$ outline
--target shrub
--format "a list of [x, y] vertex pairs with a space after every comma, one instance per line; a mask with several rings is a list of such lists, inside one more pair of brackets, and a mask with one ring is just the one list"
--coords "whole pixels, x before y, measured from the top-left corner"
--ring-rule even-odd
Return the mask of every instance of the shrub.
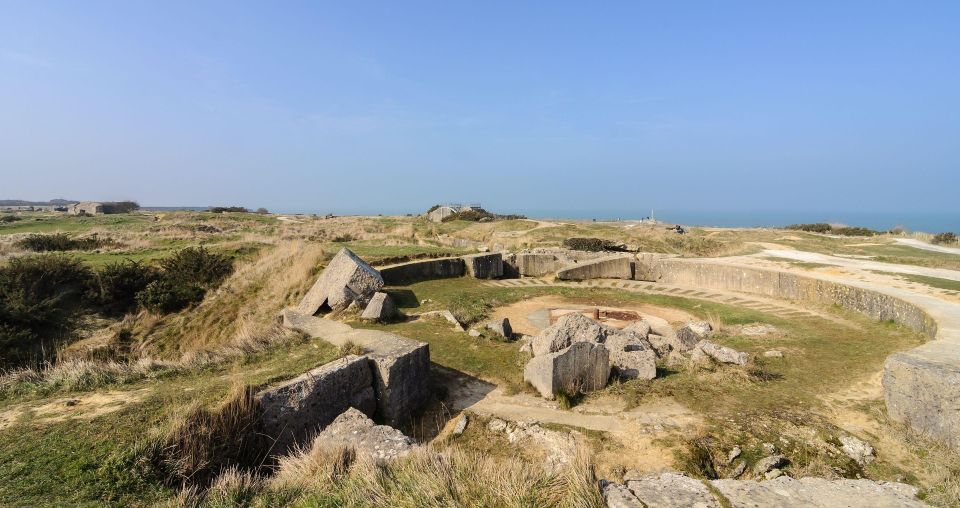
[[184, 285], [195, 285], [205, 288], [215, 288], [227, 277], [233, 272], [233, 262], [229, 255], [212, 252], [201, 246], [184, 248], [173, 255], [161, 261], [164, 279]]
[[478, 222], [483, 219], [487, 219], [491, 220], [495, 218], [493, 214], [482, 209], [466, 209], [452, 214], [442, 219], [443, 222], [459, 220]]
[[255, 212], [256, 214], [265, 215], [269, 214], [269, 212], [266, 208], [260, 207], [261, 208], [257, 208]]
[[857, 227], [842, 227], [840, 228], [833, 228], [831, 232], [836, 235], [849, 236], [874, 236], [880, 233], [869, 228]]
[[426, 213], [428, 213], [428, 214], [440, 208], [440, 206], [439, 204], [435, 204], [428, 209]]
[[573, 250], [599, 252], [600, 251], [621, 251], [625, 250], [623, 245], [613, 241], [596, 238], [573, 237], [564, 240], [563, 245], [568, 248]]
[[0, 216], [0, 223], [10, 223], [22, 220], [23, 219], [19, 217], [14, 215], [2, 215], [4, 216]]
[[833, 229], [831, 225], [826, 223], [815, 223], [811, 224], [795, 224], [787, 226], [786, 229], [795, 230], [799, 230], [809, 232], [824, 233], [828, 233]]
[[103, 203], [102, 208], [102, 213], [107, 214], [129, 213], [140, 209], [140, 205], [133, 201], [122, 201], [120, 202], [113, 202]]
[[130, 260], [108, 264], [97, 274], [98, 278], [100, 302], [106, 312], [113, 314], [121, 314], [134, 310], [137, 304], [136, 295], [146, 289], [149, 284], [159, 279], [160, 275], [159, 271], [154, 267]]
[[89, 303], [93, 285], [93, 276], [90, 270], [79, 261], [62, 255], [43, 255], [13, 258], [7, 266], [0, 268], [0, 355], [5, 363], [20, 360], [42, 348], [56, 344], [43, 344], [48, 340], [57, 342], [66, 338], [73, 332], [77, 315]]
[[250, 211], [246, 208], [241, 206], [229, 206], [225, 207], [219, 206], [210, 208], [210, 212], [215, 213], [237, 212], [240, 213], [247, 213]]
[[37, 252], [65, 251], [76, 250], [91, 250], [113, 242], [101, 239], [95, 234], [88, 237], [73, 239], [69, 235], [62, 233], [55, 234], [33, 234], [19, 240], [15, 243], [18, 247]]
[[140, 305], [154, 313], [162, 314], [176, 312], [203, 300], [205, 293], [204, 289], [196, 285], [183, 283], [165, 278], [161, 278], [150, 283], [141, 291], [136, 294], [136, 302]]
[[937, 244], [951, 244], [957, 242], [957, 235], [952, 232], [943, 232], [943, 233], [936, 234], [932, 240], [932, 243]]

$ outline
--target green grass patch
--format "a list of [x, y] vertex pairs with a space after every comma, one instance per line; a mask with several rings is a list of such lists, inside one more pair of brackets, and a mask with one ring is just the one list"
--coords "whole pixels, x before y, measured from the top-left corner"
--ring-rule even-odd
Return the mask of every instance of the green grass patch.
[[788, 263], [795, 266], [805, 269], [813, 269], [834, 266], [828, 264], [812, 262], [808, 262], [800, 261], [788, 258], [779, 257], [775, 256], [764, 256], [764, 259], [780, 262]]
[[935, 288], [953, 291], [960, 291], [960, 281], [935, 277], [911, 274], [881, 271], [871, 271], [882, 275], [887, 275], [922, 284]]

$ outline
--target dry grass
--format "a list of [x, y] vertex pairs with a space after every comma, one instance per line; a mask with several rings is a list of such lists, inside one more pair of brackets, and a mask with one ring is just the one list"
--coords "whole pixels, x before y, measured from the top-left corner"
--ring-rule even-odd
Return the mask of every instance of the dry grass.
[[582, 457], [562, 470], [554, 473], [547, 472], [540, 466], [518, 459], [493, 458], [452, 448], [441, 451], [423, 448], [393, 462], [384, 463], [357, 456], [352, 450], [317, 447], [282, 459], [275, 476], [269, 478], [234, 469], [226, 469], [202, 495], [195, 489], [183, 491], [178, 502], [181, 506], [274, 506], [294, 504], [311, 506], [376, 507], [447, 507], [451, 506], [548, 507], [588, 508], [605, 506], [589, 458]]
[[183, 366], [174, 362], [165, 362], [144, 358], [133, 362], [126, 362], [83, 360], [70, 360], [51, 365], [46, 365], [38, 369], [22, 368], [6, 372], [0, 375], [0, 396], [8, 396], [32, 392], [49, 393], [57, 391], [84, 391], [108, 385], [127, 384], [149, 378], [154, 378], [175, 373], [183, 370]]

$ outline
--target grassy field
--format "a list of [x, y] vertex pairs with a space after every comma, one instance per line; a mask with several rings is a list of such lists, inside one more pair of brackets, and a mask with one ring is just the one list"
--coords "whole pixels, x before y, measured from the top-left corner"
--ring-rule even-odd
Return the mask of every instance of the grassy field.
[[879, 271], [874, 271], [875, 273], [897, 277], [912, 282], [923, 284], [935, 288], [956, 292], [960, 291], [960, 281], [927, 276]]

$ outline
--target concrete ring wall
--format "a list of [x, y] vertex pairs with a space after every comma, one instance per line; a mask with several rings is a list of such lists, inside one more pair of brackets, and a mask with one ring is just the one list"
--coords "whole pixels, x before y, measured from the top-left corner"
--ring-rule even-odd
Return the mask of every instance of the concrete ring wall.
[[[960, 449], [960, 310], [960, 306], [919, 295], [896, 295], [841, 282], [770, 270], [694, 260], [667, 259], [659, 261], [658, 268], [659, 282], [692, 287], [735, 291], [819, 304], [838, 305], [878, 320], [890, 320], [935, 339], [912, 350], [896, 353], [887, 358], [884, 366], [883, 383], [886, 406], [891, 419], [903, 423], [928, 436]], [[928, 308], [937, 311], [936, 319], [928, 313]]]

